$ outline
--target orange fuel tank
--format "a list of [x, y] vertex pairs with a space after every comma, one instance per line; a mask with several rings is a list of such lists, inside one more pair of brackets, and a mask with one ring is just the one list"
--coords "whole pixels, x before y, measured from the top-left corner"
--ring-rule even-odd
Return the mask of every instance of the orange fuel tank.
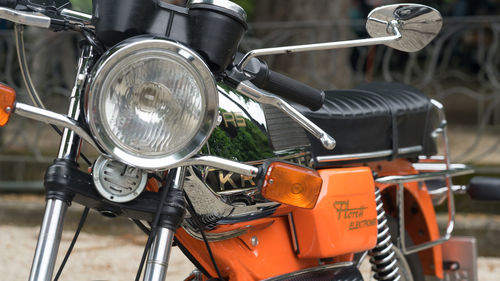
[[289, 216], [289, 220], [295, 242], [294, 247], [299, 258], [323, 258], [332, 257], [348, 253], [359, 252], [373, 248], [376, 244], [377, 236], [377, 215], [374, 189], [375, 187], [371, 169], [364, 167], [344, 168], [319, 170], [319, 173], [323, 180], [323, 186], [316, 206], [312, 209], [295, 208]]

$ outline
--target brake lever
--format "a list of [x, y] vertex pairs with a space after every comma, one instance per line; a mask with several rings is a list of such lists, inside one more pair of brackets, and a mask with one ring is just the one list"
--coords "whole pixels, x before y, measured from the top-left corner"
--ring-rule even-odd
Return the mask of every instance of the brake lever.
[[236, 90], [242, 94], [260, 103], [271, 105], [279, 109], [289, 116], [301, 126], [319, 140], [326, 149], [333, 150], [336, 145], [336, 140], [299, 112], [288, 103], [282, 99], [253, 85], [250, 81], [246, 80], [241, 82], [236, 86]]

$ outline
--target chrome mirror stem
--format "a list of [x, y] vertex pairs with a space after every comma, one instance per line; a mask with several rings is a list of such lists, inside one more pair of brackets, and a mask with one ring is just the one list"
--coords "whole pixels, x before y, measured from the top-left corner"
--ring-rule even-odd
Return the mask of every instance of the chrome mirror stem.
[[392, 31], [394, 35], [382, 37], [362, 39], [323, 43], [299, 45], [280, 47], [258, 49], [247, 52], [237, 66], [240, 71], [245, 67], [252, 58], [267, 55], [285, 54], [294, 53], [314, 51], [329, 50], [345, 48], [378, 45], [384, 44], [395, 41], [401, 38], [401, 34], [397, 25], [397, 22], [387, 23], [388, 29]]

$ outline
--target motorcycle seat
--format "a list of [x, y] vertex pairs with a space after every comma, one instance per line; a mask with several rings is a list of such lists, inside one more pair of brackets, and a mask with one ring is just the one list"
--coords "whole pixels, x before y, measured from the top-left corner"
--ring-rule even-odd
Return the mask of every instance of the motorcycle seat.
[[389, 160], [402, 157], [409, 158], [421, 155], [431, 155], [436, 153], [436, 146], [431, 134], [437, 120], [437, 114], [429, 98], [413, 87], [397, 83], [369, 83], [351, 90], [335, 90], [325, 91], [325, 101], [323, 107], [316, 111], [312, 111], [301, 105], [294, 105], [299, 111], [336, 139], [337, 144], [334, 150], [330, 151], [325, 149], [315, 137], [308, 135], [311, 145], [312, 154], [317, 166], [328, 166], [340, 162], [354, 162], [380, 160], [384, 159]]

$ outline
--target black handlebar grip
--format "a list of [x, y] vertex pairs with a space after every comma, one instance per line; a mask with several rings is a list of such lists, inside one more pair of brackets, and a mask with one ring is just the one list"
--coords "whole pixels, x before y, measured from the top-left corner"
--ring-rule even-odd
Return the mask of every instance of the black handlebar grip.
[[325, 96], [324, 92], [309, 86], [303, 83], [279, 73], [269, 70], [267, 79], [260, 87], [265, 90], [308, 107], [312, 110], [317, 110], [321, 108], [324, 102]]
[[17, 5], [18, 0], [0, 0], [0, 7], [13, 8], [15, 8]]
[[471, 198], [471, 199], [485, 201], [500, 201], [500, 178], [486, 177], [474, 177], [470, 180], [467, 192]]

